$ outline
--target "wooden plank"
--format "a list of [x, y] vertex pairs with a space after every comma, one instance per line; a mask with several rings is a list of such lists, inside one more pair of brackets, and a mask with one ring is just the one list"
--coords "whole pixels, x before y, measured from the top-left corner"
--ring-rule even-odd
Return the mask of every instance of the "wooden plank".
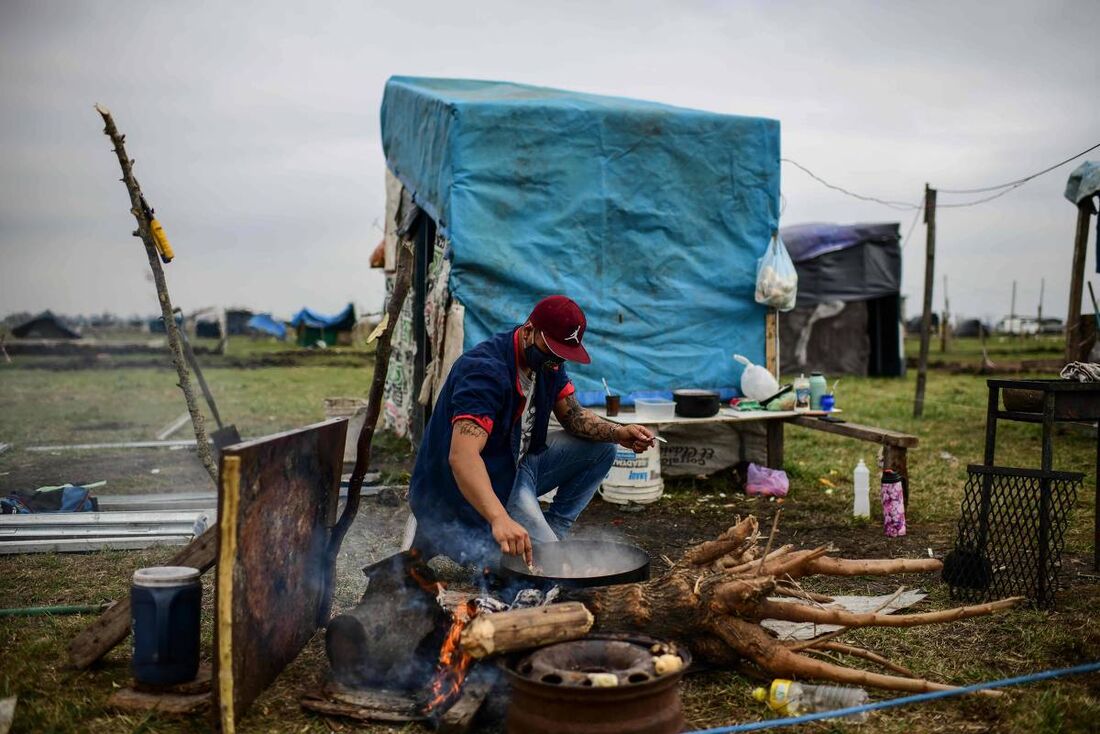
[[847, 422], [843, 423], [829, 422], [806, 416], [791, 417], [787, 422], [803, 427], [884, 445], [911, 448], [915, 447], [920, 443], [917, 436], [880, 428]]
[[156, 440], [161, 441], [168, 439], [173, 434], [190, 422], [190, 412], [185, 412], [166, 425], [154, 435]]
[[766, 315], [765, 322], [765, 368], [779, 380], [779, 347], [778, 324], [778, 310], [769, 309]]
[[217, 580], [216, 587], [215, 663], [217, 694], [217, 714], [221, 731], [225, 734], [233, 734], [236, 722], [232, 639], [233, 635], [233, 615], [234, 573], [236, 564], [241, 461], [239, 455], [222, 456], [220, 463], [219, 532]]
[[215, 706], [224, 732], [231, 733], [249, 707], [314, 636], [328, 602], [325, 581], [330, 575], [326, 553], [336, 516], [347, 421], [343, 418], [225, 448], [221, 463], [222, 482], [219, 494], [219, 550], [215, 605], [218, 619], [215, 628]]
[[[125, 639], [130, 631], [131, 613], [129, 599], [128, 594], [118, 599], [115, 604], [79, 633], [70, 643], [68, 648], [69, 664], [76, 669], [87, 668]], [[203, 572], [215, 563], [217, 544], [217, 527], [210, 528], [171, 558], [165, 565], [188, 566], [196, 568]]]
[[784, 460], [784, 421], [771, 421], [765, 422], [766, 430], [767, 462], [767, 467], [775, 469], [782, 469]]
[[103, 450], [126, 449], [159, 448], [165, 448], [176, 449], [194, 447], [198, 444], [195, 439], [183, 440], [147, 441], [124, 442], [118, 443], [95, 443], [68, 445], [51, 445], [29, 446], [25, 448], [26, 451], [37, 452], [72, 451], [77, 450]]
[[892, 469], [901, 475], [902, 479], [903, 495], [903, 506], [908, 509], [909, 499], [909, 491], [908, 448], [899, 446], [885, 445], [883, 451], [883, 464], [884, 468]]
[[188, 694], [172, 693], [154, 693], [139, 691], [129, 688], [123, 688], [112, 694], [107, 701], [108, 708], [129, 713], [154, 713], [180, 716], [196, 714], [208, 708], [211, 696], [209, 692]]

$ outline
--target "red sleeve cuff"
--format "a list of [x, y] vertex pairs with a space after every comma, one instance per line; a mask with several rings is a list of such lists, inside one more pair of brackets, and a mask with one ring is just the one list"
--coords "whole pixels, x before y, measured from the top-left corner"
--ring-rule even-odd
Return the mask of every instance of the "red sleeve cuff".
[[453, 417], [452, 420], [452, 425], [459, 420], [468, 420], [475, 423], [488, 433], [492, 433], [493, 423], [492, 418], [487, 416], [477, 416], [469, 414], [461, 414]]
[[572, 382], [569, 380], [559, 393], [556, 400], [560, 400], [569, 396], [575, 393], [575, 388]]

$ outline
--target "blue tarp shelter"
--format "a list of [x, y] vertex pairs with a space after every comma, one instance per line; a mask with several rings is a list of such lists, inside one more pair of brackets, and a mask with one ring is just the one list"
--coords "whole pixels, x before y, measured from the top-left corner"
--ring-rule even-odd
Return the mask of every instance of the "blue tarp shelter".
[[282, 340], [286, 338], [286, 326], [281, 322], [274, 319], [270, 313], [254, 314], [246, 323], [246, 328], [252, 332], [270, 335]]
[[354, 305], [350, 303], [340, 313], [329, 316], [318, 313], [307, 308], [303, 308], [291, 318], [290, 325], [296, 330], [298, 346], [312, 346], [321, 341], [330, 346], [334, 345], [340, 342], [350, 343], [350, 334], [356, 323], [356, 316]]
[[641, 101], [497, 82], [397, 77], [387, 81], [381, 112], [382, 139], [388, 167], [449, 242], [451, 294], [465, 306], [464, 349], [523, 321], [538, 298], [555, 293], [566, 293], [580, 304], [589, 318], [585, 344], [594, 362], [569, 367], [583, 403], [602, 402], [601, 376], [626, 396], [667, 393], [680, 386], [715, 388], [733, 395], [742, 368], [731, 357], [738, 352], [761, 364], [765, 358], [765, 309], [753, 301], [756, 263], [777, 227], [779, 191], [779, 124], [776, 120], [718, 114]]

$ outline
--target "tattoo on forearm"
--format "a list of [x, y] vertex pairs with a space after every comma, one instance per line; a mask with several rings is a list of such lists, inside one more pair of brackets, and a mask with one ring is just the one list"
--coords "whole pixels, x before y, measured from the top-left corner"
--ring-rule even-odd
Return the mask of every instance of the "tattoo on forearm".
[[455, 426], [457, 427], [459, 433], [461, 434], [480, 438], [489, 435], [481, 426], [474, 422], [469, 420], [461, 420], [456, 422]]
[[596, 441], [616, 443], [616, 432], [619, 425], [603, 419], [581, 406], [573, 395], [565, 397], [566, 407], [560, 421], [565, 429], [571, 434]]

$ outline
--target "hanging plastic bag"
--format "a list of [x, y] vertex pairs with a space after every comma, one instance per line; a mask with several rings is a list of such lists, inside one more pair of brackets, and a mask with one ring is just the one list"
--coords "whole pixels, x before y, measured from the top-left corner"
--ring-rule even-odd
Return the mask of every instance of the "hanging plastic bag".
[[775, 308], [781, 311], [788, 311], [794, 308], [797, 294], [797, 272], [781, 238], [776, 231], [766, 253], [758, 262], [756, 282], [755, 301], [760, 304]]

